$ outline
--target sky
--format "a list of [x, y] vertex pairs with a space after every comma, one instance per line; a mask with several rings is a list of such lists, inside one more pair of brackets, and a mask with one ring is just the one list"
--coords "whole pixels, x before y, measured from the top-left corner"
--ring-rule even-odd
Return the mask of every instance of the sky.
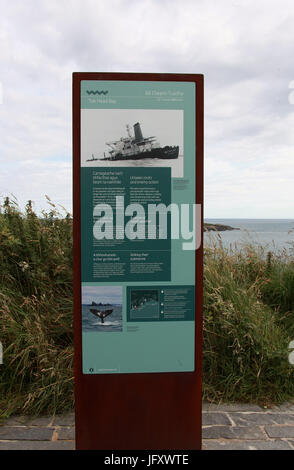
[[118, 304], [122, 304], [122, 286], [83, 286], [82, 291], [82, 303], [83, 305], [87, 304], [91, 304], [93, 301], [97, 303], [101, 302], [103, 303]]
[[46, 194], [56, 203], [72, 211], [71, 84], [73, 71], [196, 73], [203, 73], [205, 81], [205, 217], [216, 218], [293, 218], [294, 174], [294, 70], [293, 66], [294, 14], [294, 0], [149, 0], [25, 0], [0, 0], [0, 162], [0, 197], [14, 195], [22, 208], [28, 199], [33, 199], [37, 211], [46, 208]]

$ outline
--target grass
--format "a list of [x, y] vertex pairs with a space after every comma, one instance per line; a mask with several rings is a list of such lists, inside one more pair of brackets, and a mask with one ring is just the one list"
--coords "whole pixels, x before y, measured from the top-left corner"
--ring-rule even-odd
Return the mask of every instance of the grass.
[[1, 326], [0, 337], [4, 351], [4, 364], [0, 366], [0, 416], [7, 416], [12, 413], [33, 414], [62, 412], [73, 408], [73, 352], [72, 279], [72, 221], [69, 214], [61, 214], [53, 203], [48, 199], [50, 210], [42, 214], [42, 218], [36, 216], [29, 201], [25, 214], [21, 213], [15, 202], [6, 199], [0, 215], [0, 310]]
[[220, 241], [211, 248], [206, 249], [204, 272], [204, 346], [203, 350], [204, 390], [204, 398], [213, 401], [228, 401], [251, 402], [268, 405], [277, 404], [294, 398], [294, 368], [288, 362], [288, 345], [294, 337], [294, 257], [285, 251], [276, 255], [270, 252], [266, 253], [262, 247], [245, 244], [240, 251], [230, 249], [226, 250]]
[[[6, 199], [0, 211], [0, 337], [4, 351], [4, 364], [0, 366], [0, 418], [16, 413], [32, 415], [62, 413], [72, 409], [74, 404], [73, 391], [72, 237], [72, 218], [65, 210], [60, 210], [48, 199], [49, 209], [39, 217], [34, 213], [30, 201], [22, 214], [15, 201]], [[260, 247], [245, 245], [241, 251], [226, 250], [219, 241], [214, 247], [205, 249], [204, 282], [204, 309], [203, 388], [204, 398], [210, 401], [228, 401], [249, 402], [269, 405], [291, 400], [294, 395], [294, 368], [288, 364], [288, 344], [294, 337], [294, 256], [285, 252], [279, 254], [267, 253]]]

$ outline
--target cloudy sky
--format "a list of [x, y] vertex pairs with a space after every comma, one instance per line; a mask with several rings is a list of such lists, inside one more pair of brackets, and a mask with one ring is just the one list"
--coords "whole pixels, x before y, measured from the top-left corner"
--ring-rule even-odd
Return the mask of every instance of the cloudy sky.
[[33, 199], [38, 209], [46, 207], [45, 194], [71, 211], [71, 83], [73, 71], [169, 72], [186, 73], [203, 73], [205, 77], [205, 217], [293, 218], [294, 180], [294, 69], [293, 65], [294, 13], [293, 0], [130, 0], [8, 0], [0, 0], [1, 13], [0, 18], [0, 142], [1, 171], [0, 176], [0, 196], [14, 194], [22, 206], [27, 199]]
[[122, 304], [122, 286], [83, 286], [82, 291], [82, 303], [83, 305], [87, 304], [91, 304], [93, 301], [97, 303], [101, 302], [103, 303], [118, 304]]

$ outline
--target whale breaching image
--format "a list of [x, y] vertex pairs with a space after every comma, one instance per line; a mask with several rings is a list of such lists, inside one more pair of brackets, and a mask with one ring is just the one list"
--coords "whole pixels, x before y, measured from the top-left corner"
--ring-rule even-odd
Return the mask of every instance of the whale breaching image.
[[82, 286], [82, 326], [83, 332], [122, 332], [122, 286]]

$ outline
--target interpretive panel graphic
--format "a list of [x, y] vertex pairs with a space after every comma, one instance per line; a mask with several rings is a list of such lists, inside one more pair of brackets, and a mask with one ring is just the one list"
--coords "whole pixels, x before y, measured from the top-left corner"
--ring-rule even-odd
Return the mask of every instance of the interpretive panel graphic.
[[128, 297], [127, 322], [134, 321], [193, 321], [195, 317], [195, 291], [194, 286], [154, 286], [147, 289], [142, 289], [142, 287], [128, 287], [127, 292]]
[[84, 286], [82, 289], [82, 325], [83, 331], [116, 332], [122, 331], [122, 287], [118, 286]]
[[196, 87], [194, 82], [81, 80], [80, 167], [82, 317], [82, 357], [84, 374], [102, 374], [172, 372], [195, 371], [195, 253], [192, 241], [195, 226], [195, 135]]
[[[145, 168], [81, 168], [81, 184], [82, 270], [82, 278], [84, 282], [109, 281], [169, 281], [171, 277], [171, 241], [169, 236], [165, 239], [159, 239], [159, 235], [154, 239], [148, 239], [148, 205], [162, 203], [168, 206], [171, 201], [171, 185], [170, 168], [158, 168], [149, 170]], [[138, 203], [142, 206], [141, 213], [132, 218], [126, 214], [126, 208], [132, 204]], [[95, 208], [100, 204], [108, 204], [111, 208], [110, 214], [103, 213], [103, 217]], [[131, 239], [127, 237], [125, 231], [133, 228], [135, 238]], [[168, 231], [170, 231], [169, 215], [167, 217]], [[119, 230], [119, 237], [115, 234]]]
[[[83, 109], [81, 115], [82, 120], [81, 161], [82, 166], [93, 167], [170, 167], [172, 177], [183, 177], [183, 110], [147, 109]], [[103, 126], [97, 126], [97, 122], [103, 122]]]

